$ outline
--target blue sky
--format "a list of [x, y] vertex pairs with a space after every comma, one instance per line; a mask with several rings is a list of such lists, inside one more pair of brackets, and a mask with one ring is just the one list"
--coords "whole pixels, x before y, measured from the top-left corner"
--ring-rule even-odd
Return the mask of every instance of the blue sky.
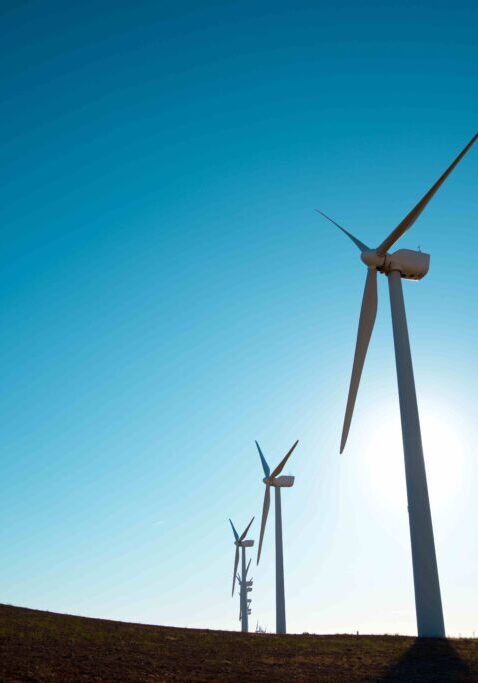
[[[298, 437], [301, 442], [289, 465], [297, 484], [283, 496], [288, 628], [292, 631], [415, 632], [410, 553], [396, 382], [386, 282], [379, 282], [379, 313], [345, 455], [339, 457], [338, 448], [365, 272], [352, 245], [312, 210], [319, 206], [370, 245], [380, 242], [420, 198], [477, 130], [477, 3], [353, 3], [19, 2], [2, 4], [0, 28], [2, 195], [0, 406], [2, 441], [0, 586], [2, 602], [73, 613], [154, 623], [237, 629], [238, 603], [230, 598], [233, 546], [228, 516], [241, 528], [255, 514], [256, 539], [264, 489], [254, 439], [258, 439], [272, 466]], [[399, 246], [431, 252], [430, 275], [405, 287], [447, 629], [451, 635], [477, 632], [478, 510], [476, 317], [478, 286], [473, 264], [478, 249], [476, 197], [478, 149], [470, 151]], [[253, 621], [274, 628], [273, 527], [267, 531], [261, 567], [254, 569]]]

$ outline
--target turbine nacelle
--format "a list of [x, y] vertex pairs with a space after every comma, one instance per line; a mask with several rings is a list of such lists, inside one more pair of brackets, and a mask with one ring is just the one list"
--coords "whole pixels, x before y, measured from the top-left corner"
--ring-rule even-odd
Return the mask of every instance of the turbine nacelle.
[[245, 540], [241, 541], [236, 541], [235, 544], [238, 547], [251, 547], [254, 545], [254, 541], [252, 540]]
[[400, 272], [401, 277], [405, 279], [416, 280], [422, 279], [428, 272], [430, 264], [430, 255], [419, 251], [405, 249], [401, 249], [391, 254], [386, 256], [385, 269], [387, 273], [395, 270]]
[[295, 480], [294, 476], [287, 475], [284, 475], [269, 479], [267, 478], [263, 479], [264, 484], [271, 486], [280, 488], [285, 487], [292, 487]]
[[362, 250], [361, 257], [362, 262], [370, 268], [374, 268], [380, 272], [387, 274], [393, 271], [399, 271], [402, 278], [414, 280], [420, 280], [428, 273], [430, 262], [430, 255], [419, 251], [405, 249], [401, 249], [391, 254], [380, 255], [376, 250]]

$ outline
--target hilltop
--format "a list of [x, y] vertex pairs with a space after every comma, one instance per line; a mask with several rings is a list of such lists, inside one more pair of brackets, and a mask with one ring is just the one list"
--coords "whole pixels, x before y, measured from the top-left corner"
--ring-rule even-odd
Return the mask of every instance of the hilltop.
[[0, 622], [1, 680], [22, 682], [133, 681], [292, 681], [399, 681], [430, 682], [445, 681], [478, 681], [478, 641], [470, 639], [441, 641], [389, 636], [315, 635], [293, 635], [283, 636], [152, 626], [87, 618], [0, 605]]

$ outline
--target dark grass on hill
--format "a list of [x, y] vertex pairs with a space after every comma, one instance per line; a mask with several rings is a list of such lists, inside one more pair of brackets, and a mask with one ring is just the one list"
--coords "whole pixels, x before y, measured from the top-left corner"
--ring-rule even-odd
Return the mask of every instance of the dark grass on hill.
[[0, 676], [2, 681], [34, 682], [111, 681], [270, 681], [380, 681], [384, 683], [391, 681], [437, 682], [444, 681], [478, 681], [478, 641], [469, 639], [451, 640], [420, 640], [405, 637], [334, 635], [327, 636], [295, 635], [282, 636], [150, 626], [78, 617], [0, 605]]

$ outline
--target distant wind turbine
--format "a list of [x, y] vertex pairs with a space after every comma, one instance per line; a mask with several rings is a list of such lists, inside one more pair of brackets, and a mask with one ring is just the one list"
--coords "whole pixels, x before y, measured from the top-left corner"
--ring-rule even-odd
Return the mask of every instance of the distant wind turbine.
[[424, 459], [422, 447], [419, 418], [401, 279], [421, 280], [429, 270], [430, 255], [417, 251], [402, 249], [391, 254], [387, 252], [414, 223], [437, 191], [478, 138], [477, 133], [438, 180], [410, 212], [377, 248], [371, 249], [332, 219], [319, 211], [325, 218], [333, 223], [352, 240], [361, 253], [361, 260], [368, 268], [360, 315], [355, 353], [340, 448], [342, 454], [346, 443], [361, 375], [377, 312], [377, 271], [388, 277], [400, 407], [405, 465], [418, 636], [423, 637], [445, 637], [445, 630]]
[[[248, 579], [247, 577], [251, 562], [250, 558], [246, 568], [244, 577], [241, 577], [238, 572], [237, 576], [237, 580], [239, 584], [241, 593], [239, 617], [239, 622], [240, 620], [242, 624], [244, 610], [247, 617], [251, 615], [251, 608], [250, 610], [251, 599], [247, 596], [252, 590], [253, 582], [252, 578]], [[248, 631], [248, 622], [246, 622], [246, 628], [241, 630]]]
[[[230, 518], [229, 520], [235, 539], [234, 544], [236, 548], [235, 553], [232, 589], [232, 595], [234, 595], [235, 584], [237, 579], [240, 585], [240, 610], [241, 630], [248, 633], [248, 616], [249, 612], [247, 598], [247, 572], [249, 564], [246, 569], [246, 548], [254, 545], [254, 540], [246, 540], [247, 533], [254, 520], [254, 516], [242, 534], [239, 536]], [[239, 561], [239, 549], [241, 549], [241, 578], [237, 573]]]
[[268, 464], [257, 441], [255, 441], [258, 450], [264, 472], [265, 492], [257, 560], [257, 565], [260, 559], [264, 534], [270, 505], [270, 486], [274, 487], [275, 493], [275, 530], [276, 552], [276, 632], [281, 635], [286, 633], [285, 597], [284, 580], [283, 553], [282, 528], [281, 501], [280, 491], [282, 487], [292, 487], [295, 479], [293, 476], [278, 476], [281, 472], [298, 443], [297, 440], [276, 468], [271, 472]]

